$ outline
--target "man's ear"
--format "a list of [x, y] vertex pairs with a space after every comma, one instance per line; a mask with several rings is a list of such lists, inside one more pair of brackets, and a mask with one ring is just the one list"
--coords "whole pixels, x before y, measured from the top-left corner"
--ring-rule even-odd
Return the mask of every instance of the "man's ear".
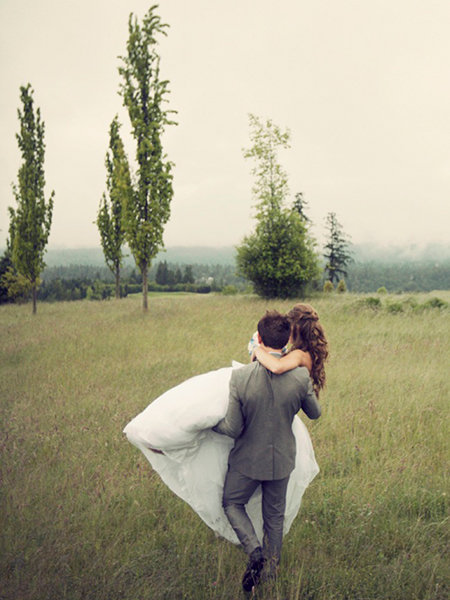
[[258, 331], [257, 333], [257, 338], [258, 344], [262, 345], [260, 344], [264, 343], [262, 341], [262, 339]]

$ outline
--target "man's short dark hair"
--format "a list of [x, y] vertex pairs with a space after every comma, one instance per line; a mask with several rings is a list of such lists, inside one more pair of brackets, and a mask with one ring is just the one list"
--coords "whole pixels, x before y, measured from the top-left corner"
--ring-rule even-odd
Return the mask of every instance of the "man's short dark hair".
[[276, 349], [281, 349], [288, 343], [290, 335], [290, 322], [287, 316], [283, 315], [277, 311], [273, 310], [267, 312], [261, 319], [258, 324], [258, 331], [264, 345]]

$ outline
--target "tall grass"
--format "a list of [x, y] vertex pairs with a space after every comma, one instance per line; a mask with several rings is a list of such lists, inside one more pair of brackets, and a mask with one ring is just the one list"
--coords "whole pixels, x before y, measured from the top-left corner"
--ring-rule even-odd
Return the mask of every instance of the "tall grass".
[[[41, 304], [36, 318], [26, 306], [2, 306], [0, 312], [1, 358], [0, 376], [2, 477], [1, 500], [1, 600], [233, 599], [241, 597], [240, 580], [245, 561], [242, 550], [215, 536], [190, 508], [166, 488], [141, 454], [120, 433], [127, 422], [161, 392], [195, 374], [228, 365], [232, 359], [247, 361], [246, 344], [265, 308], [289, 309], [292, 302], [267, 302], [248, 296], [212, 296], [153, 297], [148, 316], [142, 316], [139, 298], [131, 297], [118, 302]], [[448, 309], [431, 304], [428, 309], [416, 310], [426, 298], [418, 296], [402, 310], [389, 311], [389, 297], [378, 310], [353, 295], [314, 299], [332, 346], [327, 388], [321, 399], [324, 415], [316, 422], [307, 422], [321, 471], [305, 494], [300, 512], [284, 542], [281, 576], [276, 583], [260, 587], [257, 598], [325, 600], [444, 600], [449, 596], [446, 547], [448, 542], [448, 380], [450, 319]]]

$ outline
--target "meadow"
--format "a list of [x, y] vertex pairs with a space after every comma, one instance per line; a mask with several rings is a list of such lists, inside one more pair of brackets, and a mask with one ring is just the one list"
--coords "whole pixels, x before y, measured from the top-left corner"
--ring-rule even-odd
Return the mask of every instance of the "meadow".
[[[33, 317], [29, 306], [0, 306], [1, 548], [0, 600], [168, 600], [237, 599], [242, 597], [240, 582], [246, 559], [241, 549], [216, 536], [185, 503], [168, 490], [140, 452], [128, 443], [121, 431], [127, 422], [162, 392], [193, 375], [229, 365], [232, 359], [247, 362], [247, 343], [266, 307], [287, 311], [293, 301], [266, 301], [250, 296], [211, 295], [151, 296], [148, 315], [141, 314], [141, 299], [135, 295], [119, 301], [38, 304], [38, 314]], [[330, 341], [327, 388], [321, 397], [322, 417], [313, 423], [305, 417], [321, 470], [304, 495], [300, 511], [284, 543], [281, 573], [276, 583], [259, 588], [257, 598], [276, 600], [446, 600], [449, 596], [448, 544], [449, 370], [450, 310], [427, 295], [374, 298], [347, 294], [312, 297]], [[438, 292], [439, 297], [449, 302], [450, 293]]]

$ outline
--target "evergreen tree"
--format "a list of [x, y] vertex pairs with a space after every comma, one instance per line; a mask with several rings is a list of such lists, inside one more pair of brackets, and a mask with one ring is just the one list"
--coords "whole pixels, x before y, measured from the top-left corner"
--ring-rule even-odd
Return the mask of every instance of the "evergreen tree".
[[183, 278], [180, 267], [177, 267], [174, 274], [174, 279], [176, 284], [181, 283]]
[[295, 196], [293, 205], [293, 209], [297, 212], [301, 219], [305, 224], [309, 224], [311, 222], [309, 218], [305, 213], [305, 209], [308, 203], [304, 198], [302, 192], [298, 192]]
[[168, 262], [165, 261], [158, 263], [158, 265], [155, 277], [155, 281], [160, 285], [167, 285], [168, 281], [168, 268], [167, 263]]
[[12, 301], [11, 300], [11, 294], [8, 293], [8, 273], [13, 271], [13, 266], [10, 255], [10, 252], [7, 250], [1, 258], [0, 261], [0, 304]]
[[169, 117], [171, 112], [163, 108], [168, 92], [168, 82], [160, 78], [160, 58], [157, 52], [157, 37], [166, 34], [167, 24], [163, 24], [155, 11], [157, 7], [152, 5], [144, 19], [141, 26], [131, 13], [129, 20], [129, 36], [127, 44], [127, 54], [123, 58], [119, 72], [123, 79], [120, 90], [131, 121], [132, 131], [137, 144], [136, 157], [138, 168], [131, 201], [126, 204], [126, 235], [129, 246], [142, 275], [143, 285], [143, 310], [148, 311], [148, 271], [152, 260], [163, 245], [163, 229], [170, 216], [170, 203], [173, 195], [172, 180], [172, 164], [163, 152], [161, 137], [166, 125], [174, 124]]
[[244, 151], [244, 157], [255, 159], [256, 165], [252, 171], [256, 178], [253, 193], [256, 201], [257, 215], [257, 225], [254, 233], [246, 237], [237, 249], [237, 263], [240, 274], [252, 281], [255, 291], [263, 297], [290, 297], [301, 293], [306, 284], [318, 277], [319, 270], [314, 241], [307, 231], [307, 226], [295, 206], [291, 208], [284, 207], [288, 192], [287, 175], [279, 163], [277, 153], [279, 148], [289, 148], [290, 131], [283, 132], [270, 120], [263, 121], [250, 114], [251, 147]]
[[326, 278], [333, 283], [338, 282], [343, 277], [347, 276], [347, 265], [353, 260], [350, 251], [350, 245], [349, 236], [343, 232], [342, 225], [338, 222], [335, 212], [329, 212], [326, 218], [326, 224], [328, 231], [328, 241], [325, 247], [324, 257], [326, 261], [325, 270]]
[[193, 270], [192, 265], [186, 265], [184, 271], [184, 273], [182, 281], [184, 283], [193, 283], [195, 282], [195, 278], [193, 274]]
[[39, 283], [39, 276], [45, 266], [43, 259], [50, 231], [52, 218], [54, 191], [46, 202], [44, 194], [45, 182], [44, 168], [45, 150], [44, 136], [45, 126], [40, 114], [40, 109], [34, 110], [33, 101], [33, 91], [30, 84], [20, 88], [23, 110], [18, 109], [18, 115], [20, 123], [20, 133], [16, 135], [23, 162], [18, 172], [18, 184], [12, 186], [17, 205], [16, 209], [9, 207], [10, 217], [10, 222], [8, 246], [10, 251], [11, 260], [18, 277], [27, 280], [31, 288], [34, 315], [37, 310], [37, 290]]
[[110, 125], [110, 135], [109, 150], [106, 155], [105, 164], [107, 172], [107, 195], [103, 194], [96, 221], [101, 237], [101, 242], [106, 263], [115, 276], [115, 297], [120, 299], [120, 271], [123, 255], [122, 249], [125, 239], [125, 232], [124, 215], [127, 203], [131, 201], [131, 180], [128, 162], [125, 152], [123, 143], [119, 133], [120, 126], [117, 115]]

